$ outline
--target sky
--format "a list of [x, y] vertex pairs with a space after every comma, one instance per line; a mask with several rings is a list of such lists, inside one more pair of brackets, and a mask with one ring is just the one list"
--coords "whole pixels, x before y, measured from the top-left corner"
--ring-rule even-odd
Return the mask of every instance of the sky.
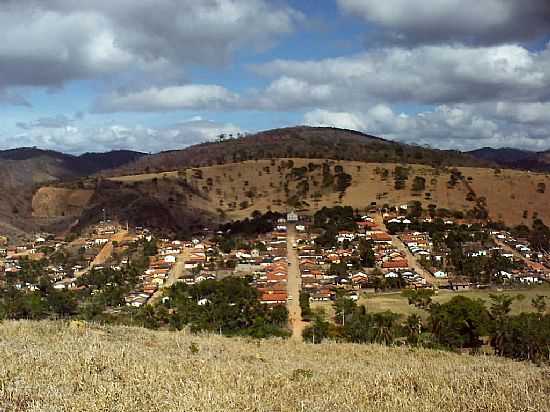
[[483, 147], [511, 147], [537, 151], [550, 149], [550, 0], [109, 0], [0, 0], [0, 114], [0, 149], [33, 146], [71, 153], [128, 149], [150, 152], [177, 149], [215, 138], [220, 134], [238, 134], [294, 125], [329, 126], [353, 129], [393, 140], [437, 148], [467, 150]]

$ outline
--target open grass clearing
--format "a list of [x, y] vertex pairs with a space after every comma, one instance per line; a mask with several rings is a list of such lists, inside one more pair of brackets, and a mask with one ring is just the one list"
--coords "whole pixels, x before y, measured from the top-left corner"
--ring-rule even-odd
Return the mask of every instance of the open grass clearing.
[[369, 345], [328, 343], [309, 345], [291, 340], [274, 340], [260, 341], [211, 335], [198, 336], [183, 332], [151, 331], [143, 329], [93, 325], [76, 322], [8, 322], [0, 324], [0, 410], [19, 411], [216, 411], [423, 411], [550, 411], [550, 368], [487, 356], [469, 356], [423, 349], [397, 348]]

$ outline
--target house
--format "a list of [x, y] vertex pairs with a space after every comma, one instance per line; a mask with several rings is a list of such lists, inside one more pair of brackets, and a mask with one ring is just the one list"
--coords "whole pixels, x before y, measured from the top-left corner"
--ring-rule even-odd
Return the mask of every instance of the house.
[[399, 258], [397, 259], [389, 260], [382, 263], [382, 267], [385, 269], [400, 269], [400, 268], [404, 269], [409, 267], [407, 259], [403, 258]]
[[375, 232], [370, 234], [370, 238], [376, 243], [392, 243], [392, 237], [388, 234], [384, 232]]
[[310, 294], [310, 300], [315, 301], [327, 301], [331, 300], [331, 293], [329, 289], [321, 289], [319, 290], [314, 292]]
[[287, 300], [287, 296], [288, 297], [286, 292], [281, 292], [269, 291], [262, 294], [260, 298], [261, 303], [266, 304], [285, 304]]
[[172, 255], [168, 255], [164, 256], [164, 262], [167, 263], [175, 263], [176, 261], [176, 256]]
[[289, 222], [297, 222], [298, 220], [298, 215], [294, 212], [296, 211], [291, 211], [287, 213], [286, 221], [287, 220]]

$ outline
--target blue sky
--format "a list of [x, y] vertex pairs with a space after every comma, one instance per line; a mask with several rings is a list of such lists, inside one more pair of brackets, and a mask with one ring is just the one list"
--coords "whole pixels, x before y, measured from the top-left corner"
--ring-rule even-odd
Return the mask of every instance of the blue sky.
[[150, 152], [178, 148], [214, 138], [217, 134], [248, 132], [302, 124], [352, 128], [394, 140], [443, 148], [471, 149], [486, 146], [545, 150], [550, 148], [550, 6], [546, 0], [526, 0], [520, 4], [506, 0], [420, 0], [413, 2], [402, 0], [275, 0], [177, 0], [93, 0], [6, 0], [0, 7], [0, 20], [6, 40], [0, 46], [0, 148], [36, 146], [74, 153], [125, 148]]

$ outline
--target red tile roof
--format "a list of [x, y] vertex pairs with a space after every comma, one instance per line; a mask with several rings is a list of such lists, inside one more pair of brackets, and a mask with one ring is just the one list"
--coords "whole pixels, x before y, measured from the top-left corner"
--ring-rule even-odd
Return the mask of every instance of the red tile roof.
[[407, 259], [396, 259], [394, 260], [383, 262], [382, 268], [409, 268]]
[[388, 234], [384, 232], [377, 232], [371, 234], [371, 239], [375, 241], [391, 241], [392, 239], [392, 237]]

